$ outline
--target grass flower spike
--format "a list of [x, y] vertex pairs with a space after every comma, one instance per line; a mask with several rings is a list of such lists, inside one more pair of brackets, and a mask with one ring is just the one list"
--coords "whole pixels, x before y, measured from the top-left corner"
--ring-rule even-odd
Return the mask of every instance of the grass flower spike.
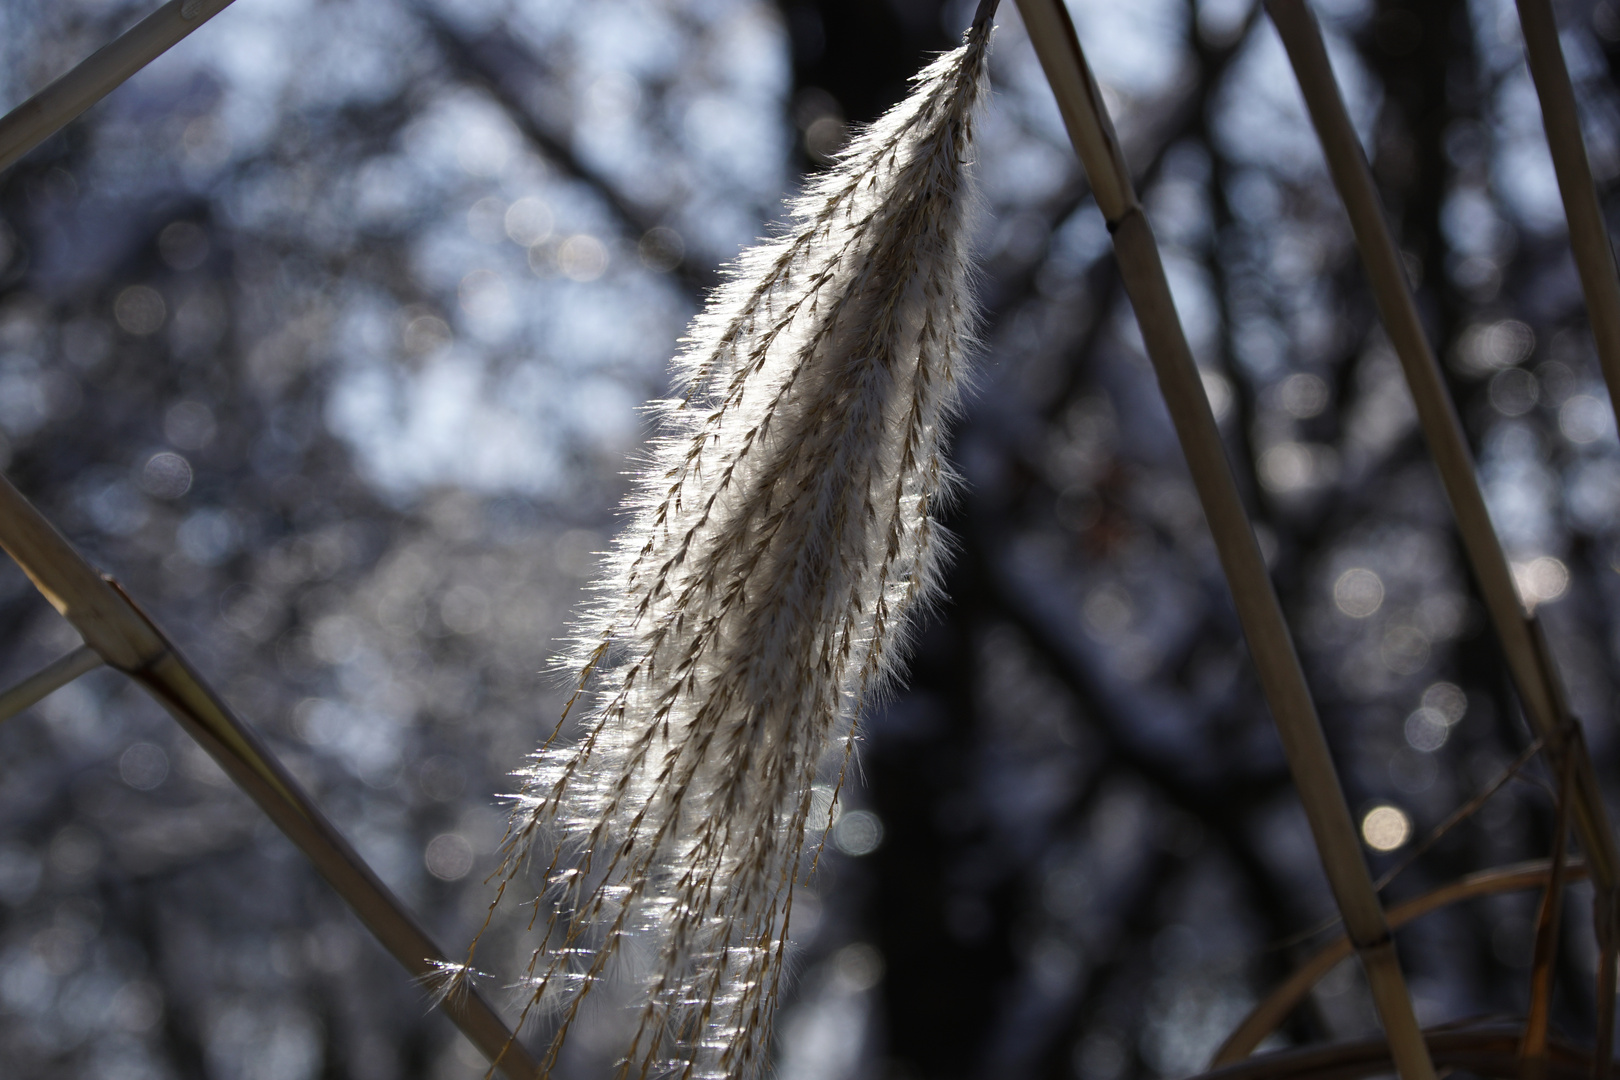
[[978, 18], [961, 46], [921, 71], [908, 98], [852, 142], [836, 164], [791, 204], [787, 229], [747, 253], [695, 322], [676, 364], [680, 397], [657, 405], [662, 427], [571, 664], [580, 674], [575, 700], [590, 705], [575, 738], [548, 742], [524, 773], [500, 893], [526, 861], [544, 869], [545, 893], [536, 903], [536, 943], [523, 984], [529, 1010], [557, 1011], [550, 1064], [592, 988], [612, 977], [634, 991], [620, 1076], [745, 1077], [759, 1072], [779, 988], [793, 891], [812, 829], [812, 781], [850, 747], [856, 716], [898, 659], [908, 615], [934, 590], [942, 539], [929, 514], [950, 484], [940, 445], [957, 401], [974, 324], [968, 264], [970, 118], [984, 93], [989, 18]]

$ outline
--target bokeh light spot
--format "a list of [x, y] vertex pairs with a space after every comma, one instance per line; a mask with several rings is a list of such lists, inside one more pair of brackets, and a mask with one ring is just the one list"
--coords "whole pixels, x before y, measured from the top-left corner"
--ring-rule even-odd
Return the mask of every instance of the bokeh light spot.
[[517, 200], [505, 211], [504, 226], [506, 234], [513, 242], [525, 247], [530, 247], [549, 238], [553, 230], [553, 215], [547, 204], [537, 197], [529, 196]]
[[153, 790], [162, 784], [169, 772], [169, 764], [167, 756], [161, 748], [150, 743], [138, 742], [126, 749], [119, 759], [119, 770], [121, 778], [131, 787], [143, 791]]
[[1366, 618], [1377, 612], [1382, 605], [1385, 592], [1382, 580], [1374, 571], [1364, 568], [1353, 568], [1343, 572], [1334, 584], [1334, 598], [1336, 606], [1346, 615], [1359, 619]]
[[428, 844], [424, 857], [425, 866], [434, 877], [446, 881], [455, 881], [467, 876], [473, 864], [473, 851], [467, 841], [458, 834], [448, 833], [437, 836]]
[[154, 289], [141, 285], [135, 285], [121, 290], [114, 304], [114, 316], [120, 327], [132, 335], [141, 336], [151, 335], [161, 328], [166, 318], [166, 305], [161, 295]]
[[170, 452], [161, 452], [150, 457], [142, 469], [140, 484], [143, 491], [157, 498], [174, 499], [181, 497], [191, 488], [193, 479], [192, 469], [188, 461], [180, 455]]
[[667, 273], [679, 266], [684, 256], [685, 249], [684, 240], [678, 232], [665, 226], [659, 226], [645, 232], [638, 245], [638, 254], [644, 266], [657, 273]]
[[1406, 843], [1411, 833], [1411, 823], [1407, 814], [1395, 806], [1384, 804], [1372, 808], [1363, 818], [1361, 828], [1363, 838], [1369, 847], [1380, 852], [1394, 851]]
[[1397, 626], [1389, 629], [1385, 634], [1381, 644], [1381, 655], [1387, 668], [1396, 674], [1407, 675], [1416, 674], [1426, 666], [1431, 654], [1431, 647], [1428, 637], [1415, 628], [1408, 626]]
[[1570, 578], [1568, 569], [1562, 561], [1550, 556], [1542, 556], [1526, 562], [1516, 562], [1512, 564], [1514, 579], [1522, 600], [1532, 611], [1539, 604], [1555, 600], [1563, 596], [1568, 589]]
[[1467, 694], [1455, 684], [1443, 681], [1434, 683], [1425, 690], [1422, 699], [1423, 707], [1437, 711], [1445, 720], [1447, 724], [1455, 724], [1463, 718], [1468, 708]]
[[1570, 397], [1559, 407], [1558, 418], [1559, 429], [1568, 440], [1577, 444], [1587, 444], [1611, 434], [1615, 428], [1613, 412], [1607, 403], [1590, 394], [1578, 394]]
[[581, 282], [593, 281], [601, 277], [608, 265], [608, 253], [604, 244], [595, 237], [584, 234], [568, 237], [559, 247], [557, 253], [558, 267], [564, 275], [573, 280]]
[[839, 820], [833, 831], [834, 843], [843, 854], [857, 857], [871, 854], [881, 846], [883, 835], [882, 823], [875, 813], [865, 810], [858, 810], [844, 814]]
[[1295, 373], [1284, 379], [1279, 389], [1279, 403], [1289, 415], [1299, 419], [1307, 419], [1319, 415], [1328, 404], [1330, 393], [1327, 383], [1317, 375], [1306, 373]]
[[159, 253], [164, 262], [173, 269], [183, 271], [195, 269], [207, 259], [210, 249], [207, 233], [198, 224], [188, 221], [175, 221], [166, 226], [158, 236]]
[[1449, 725], [1444, 715], [1434, 708], [1422, 707], [1410, 714], [1404, 723], [1404, 735], [1407, 742], [1414, 749], [1427, 753], [1440, 749], [1445, 743], [1449, 735]]

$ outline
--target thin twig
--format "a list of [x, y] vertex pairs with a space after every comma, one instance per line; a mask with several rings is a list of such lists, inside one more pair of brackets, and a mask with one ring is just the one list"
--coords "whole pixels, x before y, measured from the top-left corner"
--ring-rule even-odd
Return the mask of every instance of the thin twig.
[[1020, 11], [1113, 238], [1116, 256], [1150, 360], [1154, 366], [1198, 494], [1332, 891], [1362, 960], [1403, 1080], [1433, 1080], [1434, 1073], [1349, 811], [1283, 613], [1237, 488], [1201, 379], [1180, 324], [1153, 234], [1134, 192], [1127, 167], [1065, 6], [1058, 0], [1019, 0]]
[[170, 0], [146, 18], [0, 118], [0, 170], [4, 170], [230, 4], [233, 0]]
[[1478, 811], [1492, 796], [1519, 773], [1542, 748], [1544, 740], [1538, 736], [1494, 779], [1476, 795], [1450, 815], [1398, 863], [1379, 878], [1374, 888], [1380, 893], [1397, 877], [1451, 830]]
[[1543, 121], [1568, 224], [1570, 241], [1582, 285], [1598, 356], [1616, 415], [1620, 420], [1620, 281], [1605, 217], [1600, 206], [1579, 121], [1574, 91], [1561, 49], [1555, 19], [1549, 0], [1516, 0], [1529, 67], [1540, 100]]
[[[98, 573], [4, 477], [0, 477], [0, 547], [9, 553], [47, 599], [74, 625], [85, 641], [103, 660], [131, 677], [164, 706], [301, 850], [388, 950], [417, 979], [430, 979], [446, 960], [424, 930], [301, 789], [291, 775], [113, 580]], [[484, 999], [474, 991], [445, 999], [442, 1007], [468, 1038], [513, 1080], [534, 1080], [540, 1075], [536, 1063]]]
[[[1374, 885], [1375, 892], [1381, 892], [1454, 827], [1475, 813], [1503, 786], [1517, 775], [1542, 747], [1542, 740], [1538, 737], [1501, 773], [1482, 790], [1455, 811], [1397, 864], [1380, 877]], [[1313, 926], [1272, 944], [1267, 951], [1287, 949], [1313, 939], [1341, 924], [1342, 918], [1334, 915]], [[1549, 790], [1555, 800], [1557, 795]]]
[[10, 688], [0, 693], [0, 722], [7, 720], [35, 704], [53, 692], [102, 664], [102, 658], [90, 647], [81, 646]]
[[[1348, 939], [1342, 933], [1301, 963], [1287, 979], [1256, 1005], [1216, 1052], [1211, 1063], [1212, 1069], [1245, 1059], [1299, 1005], [1319, 981], [1354, 952]], [[1424, 915], [1465, 899], [1545, 887], [1551, 869], [1549, 860], [1544, 859], [1502, 867], [1469, 875], [1394, 906], [1386, 913], [1391, 929], [1398, 929]], [[1566, 867], [1567, 880], [1585, 879], [1586, 867], [1582, 860], [1571, 860]]]
[[1573, 798], [1575, 754], [1567, 753], [1561, 762], [1550, 870], [1538, 915], [1532, 967], [1530, 1005], [1520, 1049], [1522, 1080], [1545, 1080], [1551, 1003], [1561, 913], [1571, 806]]

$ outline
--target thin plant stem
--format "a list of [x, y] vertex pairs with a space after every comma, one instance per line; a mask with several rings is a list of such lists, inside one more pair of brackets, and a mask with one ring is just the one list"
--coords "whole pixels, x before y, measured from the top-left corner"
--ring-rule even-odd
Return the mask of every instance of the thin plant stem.
[[[1374, 889], [1380, 893], [1446, 834], [1477, 811], [1502, 787], [1521, 772], [1524, 767], [1542, 748], [1542, 740], [1538, 737], [1511, 763], [1483, 789], [1432, 830], [1425, 839], [1375, 882]], [[1333, 916], [1320, 923], [1277, 942], [1270, 949], [1286, 949], [1313, 939], [1340, 924], [1342, 920], [1337, 916]]]
[[[97, 572], [5, 478], [0, 476], [0, 544], [57, 610], [78, 630], [90, 650], [141, 685], [200, 744], [306, 856], [387, 949], [418, 980], [431, 980], [441, 971], [446, 959], [417, 921], [353, 849], [252, 730], [228, 706], [114, 580]], [[445, 998], [442, 1007], [468, 1038], [512, 1080], [535, 1080], [540, 1074], [537, 1064], [484, 999], [471, 991]]]
[[233, 0], [170, 0], [147, 17], [0, 118], [0, 171], [10, 166], [230, 4]]
[[1378, 879], [1374, 889], [1381, 892], [1420, 857], [1451, 830], [1478, 811], [1492, 796], [1517, 775], [1540, 752], [1544, 741], [1538, 736], [1494, 779], [1482, 790], [1450, 815], [1394, 866]]
[[1532, 967], [1530, 1004], [1520, 1049], [1521, 1080], [1545, 1080], [1550, 1018], [1566, 866], [1566, 851], [1573, 797], [1575, 753], [1566, 753], [1560, 765], [1550, 870], [1538, 914]]
[[1116, 256], [1149, 357], [1154, 366], [1218, 552], [1250, 650], [1335, 899], [1360, 956], [1402, 1080], [1433, 1080], [1434, 1073], [1394, 948], [1287, 624], [1238, 490], [1201, 379], [1180, 324], [1153, 234], [1134, 192], [1128, 169], [1065, 6], [1058, 0], [1019, 0], [1020, 10], [1113, 239]]
[[[1401, 363], [1417, 409], [1419, 420], [1452, 508], [1465, 549], [1527, 714], [1554, 757], [1561, 760], [1569, 741], [1566, 724], [1571, 720], [1560, 681], [1533, 615], [1526, 612], [1487, 509], [1461, 425], [1416, 310], [1403, 263], [1385, 219], [1367, 161], [1352, 126], [1331, 69], [1318, 25], [1302, 0], [1267, 0], [1267, 7], [1287, 51], [1325, 155], [1333, 181], [1346, 208], [1385, 329]], [[1590, 762], [1577, 759], [1577, 826], [1599, 892], [1611, 895], [1617, 883], [1617, 857], [1612, 832]]]
[[[1345, 205], [1385, 328], [1403, 367], [1426, 438], [1448, 496], [1470, 562], [1525, 710], [1552, 755], [1574, 770], [1573, 809], [1577, 834], [1590, 862], [1596, 897], [1594, 914], [1599, 942], [1613, 923], [1620, 890], [1620, 858], [1597, 780], [1578, 722], [1568, 708], [1561, 681], [1539, 620], [1524, 609], [1480, 490], [1465, 437], [1422, 325], [1366, 160], [1333, 77], [1319, 28], [1302, 0], [1267, 0], [1267, 7], [1291, 61], [1336, 186]], [[1620, 340], [1620, 307], [1613, 302], [1614, 263], [1601, 215], [1597, 215], [1567, 77], [1545, 4], [1520, 3], [1533, 68], [1548, 117], [1549, 138], [1561, 163], [1559, 177], [1601, 356], [1612, 332]], [[1596, 994], [1600, 1043], [1612, 1041], [1614, 961], [1605, 954]], [[1608, 1050], [1595, 1060], [1595, 1072], [1607, 1074]], [[1605, 370], [1613, 395], [1617, 384], [1606, 359]], [[1563, 83], [1547, 67], [1554, 58]], [[1581, 196], [1581, 176], [1589, 196]]]
[[[1298, 966], [1290, 976], [1252, 1009], [1212, 1057], [1211, 1070], [1245, 1059], [1301, 1003], [1319, 981], [1354, 952], [1348, 938], [1341, 934], [1322, 946]], [[1550, 860], [1542, 859], [1479, 872], [1441, 886], [1390, 908], [1387, 915], [1391, 929], [1398, 929], [1420, 917], [1463, 900], [1545, 887], [1551, 872]], [[1575, 858], [1566, 864], [1566, 880], [1578, 880], [1586, 878], [1586, 864]]]
[[1516, 0], [1529, 69], [1539, 97], [1543, 121], [1568, 224], [1570, 240], [1586, 303], [1599, 361], [1616, 415], [1620, 421], [1620, 279], [1605, 217], [1600, 205], [1579, 121], [1576, 99], [1559, 40], [1557, 27], [1549, 0]]
[[102, 664], [102, 658], [91, 647], [82, 646], [60, 658], [16, 685], [0, 693], [0, 722], [7, 720], [30, 707], [52, 693]]
[[1594, 918], [1599, 955], [1594, 999], [1596, 1028], [1594, 1043], [1593, 1080], [1607, 1080], [1612, 1062], [1616, 988], [1616, 927], [1615, 906], [1600, 895], [1594, 898]]

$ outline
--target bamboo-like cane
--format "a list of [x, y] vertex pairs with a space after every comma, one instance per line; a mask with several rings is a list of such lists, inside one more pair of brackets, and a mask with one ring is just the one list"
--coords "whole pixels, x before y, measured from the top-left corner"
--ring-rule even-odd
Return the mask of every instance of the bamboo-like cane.
[[28, 708], [61, 687], [101, 665], [103, 661], [98, 654], [87, 646], [81, 646], [0, 694], [0, 723]]
[[230, 4], [233, 0], [170, 0], [147, 17], [0, 118], [0, 171], [6, 168], [100, 100], [118, 86]]
[[1068, 13], [1061, 0], [1019, 0], [1020, 11], [1113, 239], [1116, 256], [1140, 330], [1183, 449], [1267, 699], [1335, 899], [1365, 969], [1402, 1080], [1433, 1080], [1435, 1075], [1397, 958], [1285, 619], [1235, 483], [1203, 385], [1177, 316], [1157, 247]]
[[1620, 422], [1620, 280], [1605, 218], [1600, 206], [1579, 121], [1575, 96], [1559, 42], [1558, 31], [1549, 0], [1516, 0], [1530, 71], [1539, 96], [1546, 134], [1566, 215], [1571, 245], [1582, 286], [1601, 367], [1617, 418]]
[[1483, 498], [1463, 431], [1420, 320], [1366, 160], [1333, 77], [1320, 31], [1303, 0], [1267, 0], [1267, 6], [1290, 58], [1337, 189], [1346, 208], [1386, 332], [1402, 364], [1424, 433], [1450, 502], [1470, 562], [1527, 713], [1555, 761], [1568, 752], [1576, 755], [1578, 798], [1574, 808], [1578, 830], [1599, 893], [1612, 896], [1617, 885], [1615, 841], [1591, 763], [1566, 725], [1575, 723], [1565, 703], [1561, 682], [1536, 619], [1525, 611]]
[[[1345, 204], [1385, 327], [1400, 359], [1470, 561], [1526, 711], [1556, 761], [1567, 757], [1575, 772], [1574, 811], [1578, 836], [1592, 866], [1599, 941], [1613, 923], [1620, 886], [1620, 859], [1595, 774], [1538, 620], [1524, 611], [1481, 493], [1464, 435], [1420, 321], [1365, 158], [1339, 94], [1316, 23], [1301, 0], [1268, 0], [1267, 6], [1291, 60], [1341, 198]], [[1555, 153], [1564, 158], [1558, 173], [1600, 353], [1620, 342], [1620, 301], [1615, 294], [1613, 257], [1591, 187], [1569, 85], [1548, 11], [1532, 0], [1520, 5], [1533, 66], [1545, 69], [1537, 77]], [[1600, 1080], [1607, 1075], [1612, 1038], [1615, 962], [1607, 953], [1598, 964], [1598, 1054], [1593, 1067]], [[1549, 48], [1563, 83], [1547, 72]], [[1613, 398], [1618, 384], [1603, 359]], [[1567, 111], [1556, 107], [1562, 85]]]
[[[301, 789], [291, 775], [113, 580], [98, 573], [4, 477], [0, 477], [0, 544], [101, 659], [141, 684], [261, 807], [274, 823], [299, 847], [390, 953], [417, 979], [431, 978], [445, 958], [424, 930]], [[476, 991], [448, 997], [442, 1007], [467, 1037], [512, 1080], [535, 1080], [541, 1075], [535, 1060]]]
[[[1559, 41], [1557, 26], [1549, 0], [1516, 0], [1529, 68], [1541, 103], [1544, 126], [1565, 211], [1572, 250], [1581, 282], [1599, 361], [1617, 420], [1620, 424], [1620, 275], [1591, 170], [1579, 119], [1573, 87]], [[1617, 915], [1615, 891], [1596, 898], [1600, 943], [1605, 943], [1598, 970], [1597, 1007], [1597, 1044], [1594, 1060], [1594, 1077], [1604, 1080], [1608, 1073], [1612, 1051], [1615, 995], [1615, 964], [1613, 930]]]
[[[1296, 1009], [1319, 981], [1354, 952], [1350, 943], [1341, 933], [1300, 964], [1289, 977], [1252, 1009], [1211, 1059], [1211, 1070], [1246, 1059], [1256, 1047]], [[1386, 916], [1392, 929], [1397, 929], [1425, 915], [1466, 899], [1546, 887], [1551, 871], [1551, 860], [1541, 859], [1476, 873], [1441, 886], [1390, 908]], [[1565, 881], [1583, 880], [1586, 876], [1586, 864], [1579, 859], [1570, 859], [1564, 868]]]

